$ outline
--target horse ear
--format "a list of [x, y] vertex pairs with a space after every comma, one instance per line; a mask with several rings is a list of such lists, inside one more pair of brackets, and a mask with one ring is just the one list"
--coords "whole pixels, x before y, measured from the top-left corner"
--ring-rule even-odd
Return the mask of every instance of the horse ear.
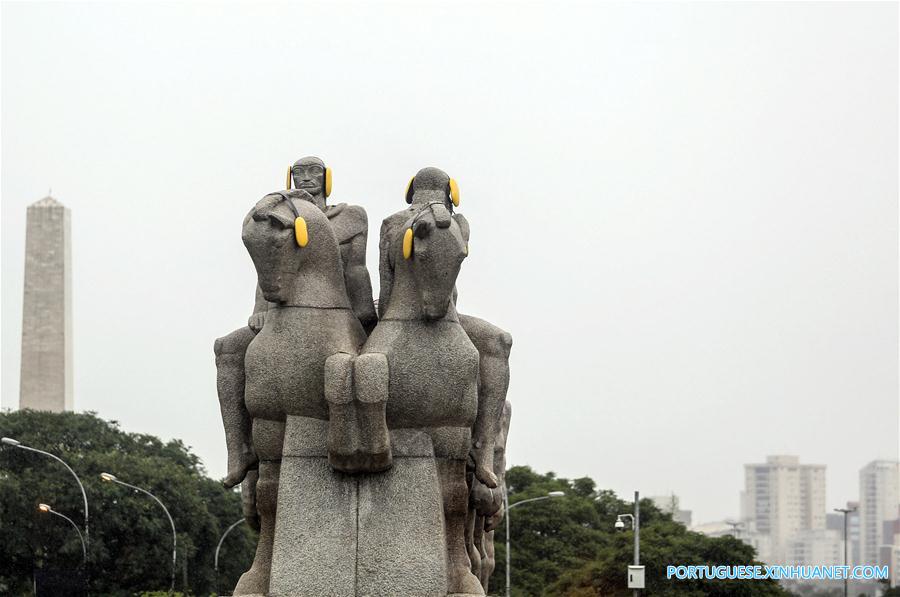
[[462, 214], [457, 213], [452, 216], [456, 221], [460, 228], [461, 234], [464, 240], [468, 243], [470, 234], [470, 228], [469, 224], [466, 219]]
[[283, 215], [275, 211], [269, 211], [266, 215], [271, 223], [276, 226], [280, 228], [285, 229], [294, 228], [294, 219]]
[[416, 238], [423, 238], [427, 237], [430, 233], [434, 226], [431, 221], [421, 219], [416, 221], [414, 225], [413, 231]]

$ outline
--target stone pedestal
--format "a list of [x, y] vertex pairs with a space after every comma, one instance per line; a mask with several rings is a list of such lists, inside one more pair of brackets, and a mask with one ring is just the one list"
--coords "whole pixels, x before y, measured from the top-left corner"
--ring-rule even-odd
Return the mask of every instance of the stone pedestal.
[[373, 475], [347, 475], [333, 471], [327, 461], [326, 437], [327, 421], [302, 417], [287, 417], [280, 482], [269, 595], [299, 597], [340, 597], [405, 595], [446, 596], [446, 559], [442, 499], [431, 439], [425, 433], [412, 430], [393, 430], [391, 435], [394, 463], [390, 471]]

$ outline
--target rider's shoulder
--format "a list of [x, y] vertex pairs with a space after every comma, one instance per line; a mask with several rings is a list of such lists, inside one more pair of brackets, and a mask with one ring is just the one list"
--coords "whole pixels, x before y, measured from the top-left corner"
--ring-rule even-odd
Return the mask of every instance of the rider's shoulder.
[[343, 203], [329, 206], [325, 213], [331, 219], [338, 217], [342, 220], [350, 222], [359, 222], [363, 224], [367, 224], [367, 215], [365, 210], [362, 206]]

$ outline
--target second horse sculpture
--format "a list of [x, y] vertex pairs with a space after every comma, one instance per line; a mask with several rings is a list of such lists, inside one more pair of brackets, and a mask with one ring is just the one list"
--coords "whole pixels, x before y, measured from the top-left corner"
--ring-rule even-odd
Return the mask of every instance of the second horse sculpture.
[[384, 363], [386, 375], [370, 376], [369, 383], [383, 385], [375, 391], [387, 393], [387, 423], [392, 429], [409, 428], [422, 429], [431, 437], [441, 485], [447, 555], [448, 593], [479, 594], [483, 591], [478, 579], [471, 571], [464, 540], [468, 495], [466, 479], [466, 463], [471, 445], [471, 434], [478, 412], [478, 378], [479, 354], [460, 324], [453, 299], [456, 279], [468, 251], [469, 226], [461, 216], [452, 216], [442, 202], [425, 204], [407, 220], [392, 242], [395, 276], [390, 302], [357, 360], [376, 359]]

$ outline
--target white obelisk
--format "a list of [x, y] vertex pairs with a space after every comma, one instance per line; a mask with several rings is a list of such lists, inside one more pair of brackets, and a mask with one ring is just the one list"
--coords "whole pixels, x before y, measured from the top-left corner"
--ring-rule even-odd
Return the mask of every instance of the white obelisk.
[[60, 412], [73, 409], [71, 253], [70, 210], [48, 195], [27, 208], [26, 239], [20, 388], [20, 408]]

